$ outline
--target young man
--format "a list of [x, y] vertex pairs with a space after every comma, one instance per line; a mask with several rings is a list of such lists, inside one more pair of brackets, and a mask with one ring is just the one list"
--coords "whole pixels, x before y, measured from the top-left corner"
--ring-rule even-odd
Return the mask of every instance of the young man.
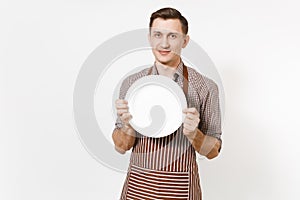
[[[124, 80], [120, 90], [120, 95], [115, 105], [117, 110], [118, 117], [115, 128], [112, 135], [116, 150], [122, 154], [132, 148], [130, 163], [127, 176], [122, 190], [121, 199], [201, 199], [201, 191], [195, 152], [205, 156], [209, 159], [217, 157], [221, 147], [221, 125], [219, 104], [218, 89], [216, 84], [193, 69], [184, 65], [180, 56], [182, 48], [186, 47], [189, 41], [188, 30], [188, 22], [177, 9], [169, 8], [164, 8], [155, 12], [151, 15], [149, 27], [149, 39], [155, 59], [154, 65], [128, 77]], [[182, 125], [177, 131], [168, 136], [160, 138], [152, 138], [141, 135], [130, 126], [129, 122], [132, 117], [128, 110], [128, 103], [124, 98], [129, 87], [138, 79], [149, 74], [156, 75], [164, 75], [174, 80], [183, 89], [186, 94], [189, 108], [183, 110], [186, 116]]]

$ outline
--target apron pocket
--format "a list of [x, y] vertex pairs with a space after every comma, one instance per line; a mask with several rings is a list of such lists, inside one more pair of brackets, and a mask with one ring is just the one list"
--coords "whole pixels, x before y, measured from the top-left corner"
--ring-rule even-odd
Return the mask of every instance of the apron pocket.
[[127, 199], [136, 199], [134, 200], [143, 199], [167, 199], [171, 200], [172, 199], [181, 200], [185, 199], [185, 200], [189, 198], [189, 172], [171, 172], [154, 170], [143, 168], [133, 165], [132, 164], [130, 171], [128, 184]]

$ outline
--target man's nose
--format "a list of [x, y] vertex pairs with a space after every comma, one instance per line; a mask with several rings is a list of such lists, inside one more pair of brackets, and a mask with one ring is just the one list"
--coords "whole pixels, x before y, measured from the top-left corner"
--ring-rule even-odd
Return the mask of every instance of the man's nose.
[[167, 37], [163, 37], [161, 41], [161, 47], [167, 49], [165, 48], [169, 48], [170, 45]]

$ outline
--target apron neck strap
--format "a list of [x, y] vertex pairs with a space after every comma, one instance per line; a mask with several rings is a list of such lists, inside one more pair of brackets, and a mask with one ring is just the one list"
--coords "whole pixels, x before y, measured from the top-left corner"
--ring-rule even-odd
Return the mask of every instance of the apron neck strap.
[[184, 64], [183, 66], [183, 74], [184, 78], [183, 83], [183, 90], [186, 97], [187, 102], [188, 100], [188, 81], [189, 83], [188, 75], [188, 71], [186, 66]]

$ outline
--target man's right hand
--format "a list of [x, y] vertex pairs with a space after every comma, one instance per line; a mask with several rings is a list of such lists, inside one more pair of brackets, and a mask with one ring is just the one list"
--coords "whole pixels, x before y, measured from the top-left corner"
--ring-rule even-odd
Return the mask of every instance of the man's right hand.
[[115, 106], [117, 111], [117, 113], [121, 120], [122, 124], [122, 128], [120, 129], [115, 129], [112, 135], [113, 140], [115, 145], [115, 149], [120, 153], [123, 154], [133, 146], [135, 142], [135, 138], [136, 134], [134, 129], [133, 129], [129, 123], [129, 122], [132, 118], [132, 116], [129, 112], [128, 103], [126, 100], [121, 99], [117, 99], [115, 102]]
[[117, 111], [118, 116], [120, 116], [121, 121], [124, 127], [125, 126], [130, 126], [129, 123], [129, 122], [132, 118], [132, 116], [129, 112], [128, 103], [126, 100], [121, 99], [117, 99], [115, 102], [115, 106]]

